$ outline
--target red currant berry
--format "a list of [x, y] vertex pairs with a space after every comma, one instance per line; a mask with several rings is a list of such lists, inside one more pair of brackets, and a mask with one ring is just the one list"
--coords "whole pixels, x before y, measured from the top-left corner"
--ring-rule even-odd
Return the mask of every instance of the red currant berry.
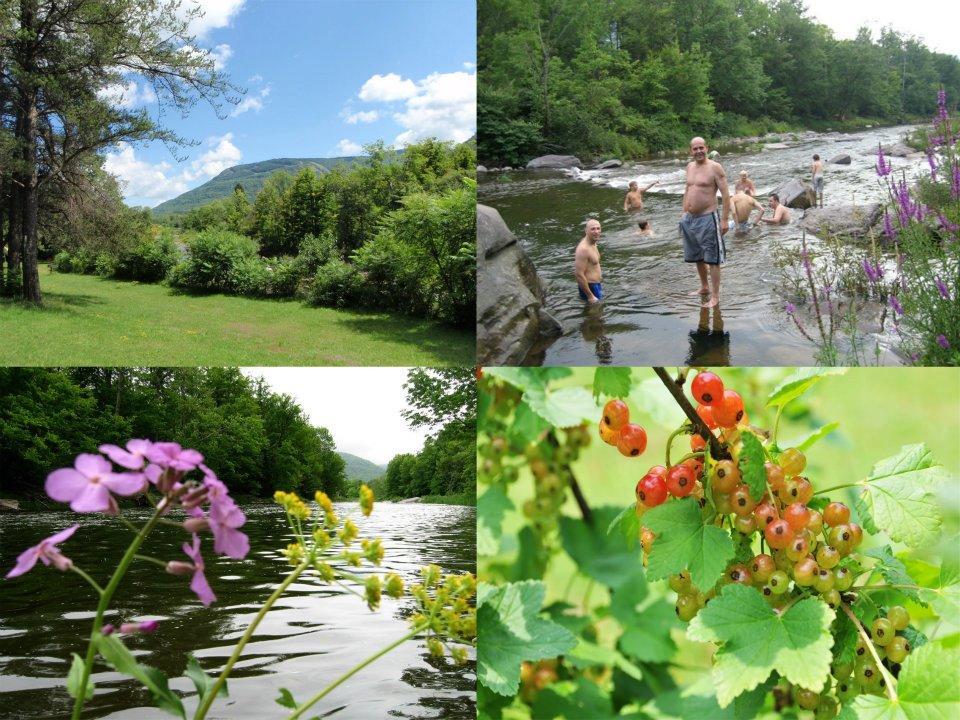
[[755, 581], [759, 583], [766, 583], [776, 570], [774, 559], [769, 554], [759, 554], [753, 558], [750, 567]]
[[751, 514], [746, 514], [748, 515], [737, 516], [734, 522], [734, 526], [737, 531], [745, 535], [751, 535], [756, 531], [758, 526], [756, 518]]
[[831, 502], [823, 509], [823, 517], [824, 521], [828, 526], [833, 527], [842, 524], [848, 523], [850, 518], [850, 508], [843, 503], [839, 502]]
[[749, 489], [747, 485], [741, 483], [734, 491], [731, 497], [733, 510], [738, 516], [743, 516], [751, 514], [756, 506], [756, 501], [751, 497]]
[[779, 463], [787, 476], [792, 476], [800, 474], [804, 469], [806, 465], [806, 459], [802, 452], [794, 448], [789, 448], [784, 450], [779, 459]]
[[640, 540], [644, 552], [649, 553], [655, 540], [656, 535], [653, 531], [643, 526], [640, 533]]
[[713, 467], [713, 476], [712, 481], [714, 489], [723, 493], [729, 493], [733, 491], [740, 482], [740, 472], [736, 465], [730, 460], [719, 460]]
[[627, 423], [620, 429], [620, 438], [617, 446], [620, 453], [625, 456], [630, 457], [636, 457], [643, 453], [646, 447], [647, 441], [646, 431], [641, 426], [631, 423]]
[[767, 480], [767, 482], [775, 493], [784, 485], [785, 480], [785, 476], [782, 469], [778, 465], [768, 462], [765, 465]]
[[715, 374], [711, 372], [699, 372], [691, 384], [691, 391], [695, 399], [700, 403], [704, 405], [716, 405], [723, 399], [724, 387], [721, 379]]
[[795, 500], [805, 505], [812, 499], [814, 490], [811, 483], [806, 477], [798, 476], [794, 478], [796, 494]]
[[718, 425], [724, 428], [731, 428], [736, 426], [741, 420], [744, 414], [744, 405], [742, 399], [739, 394], [731, 390], [724, 390], [722, 402], [712, 406], [714, 419]]
[[822, 531], [824, 524], [822, 514], [816, 510], [810, 510], [810, 517], [807, 524], [807, 529], [816, 535]]
[[796, 535], [788, 546], [786, 550], [787, 557], [791, 560], [796, 562], [806, 557], [809, 552], [809, 543], [806, 538]]
[[693, 434], [690, 439], [690, 443], [691, 451], [696, 452], [703, 451], [706, 445], [706, 442], [703, 437], [698, 434]]
[[697, 414], [710, 430], [716, 429], [718, 426], [713, 414], [713, 407], [706, 405], [699, 405], [697, 408]]
[[639, 494], [643, 483], [649, 478], [655, 476], [659, 476], [665, 480], [666, 478], [667, 469], [663, 466], [657, 466], [650, 468], [637, 484], [636, 489], [636, 495], [638, 500], [640, 500]]
[[804, 505], [798, 502], [790, 504], [784, 511], [783, 516], [794, 531], [800, 531], [806, 528], [810, 515], [809, 509]]
[[782, 519], [778, 519], [768, 524], [764, 530], [764, 537], [771, 548], [778, 549], [786, 548], [794, 537], [794, 533], [787, 521]]
[[676, 497], [686, 497], [693, 491], [696, 480], [693, 468], [685, 464], [674, 465], [668, 472], [666, 479], [666, 484], [667, 488], [672, 495]]
[[667, 485], [662, 475], [647, 474], [639, 481], [636, 492], [637, 497], [642, 503], [648, 507], [654, 507], [664, 502], [667, 497]]
[[746, 585], [752, 584], [753, 580], [751, 572], [747, 568], [746, 566], [737, 564], [731, 567], [727, 572], [727, 577], [731, 582]]
[[614, 430], [621, 430], [629, 421], [629, 409], [624, 401], [617, 399], [613, 399], [606, 403], [603, 412], [602, 421], [609, 427]]
[[754, 508], [754, 515], [757, 521], [758, 527], [764, 528], [771, 522], [777, 518], [776, 511], [773, 505], [768, 501], [763, 501]]
[[801, 586], [808, 586], [812, 585], [819, 569], [815, 561], [810, 558], [803, 558], [794, 565], [793, 572], [794, 581]]
[[851, 541], [851, 549], [854, 549], [861, 544], [863, 537], [863, 532], [861, 526], [856, 523], [849, 523], [850, 532], [852, 536]]
[[617, 446], [620, 438], [620, 432], [612, 429], [602, 420], [599, 422], [599, 433], [602, 441], [611, 446]]

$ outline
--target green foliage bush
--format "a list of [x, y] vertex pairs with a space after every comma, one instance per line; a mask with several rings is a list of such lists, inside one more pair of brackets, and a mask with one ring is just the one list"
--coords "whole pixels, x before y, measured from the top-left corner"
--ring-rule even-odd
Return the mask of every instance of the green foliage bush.
[[57, 253], [52, 260], [52, 268], [58, 272], [65, 273], [69, 273], [73, 271], [72, 256], [69, 252], [64, 250]]
[[253, 239], [229, 231], [213, 229], [199, 233], [189, 243], [189, 257], [173, 269], [169, 277], [171, 284], [188, 289], [232, 293], [239, 285], [250, 288], [255, 287], [257, 272], [250, 261], [257, 260], [257, 244]]
[[318, 269], [334, 257], [336, 246], [334, 237], [328, 233], [318, 236], [309, 234], [300, 241], [299, 252], [295, 259], [297, 270], [302, 277], [313, 277]]
[[232, 264], [229, 275], [229, 285], [222, 290], [235, 294], [252, 297], [267, 297], [272, 272], [263, 259], [257, 256], [252, 257], [242, 257]]
[[121, 251], [116, 257], [113, 275], [119, 279], [138, 280], [146, 282], [156, 282], [165, 278], [177, 259], [177, 251], [171, 229], [155, 227], [150, 230], [148, 234], [139, 238], [135, 245]]
[[370, 297], [370, 290], [366, 285], [364, 277], [355, 266], [334, 258], [318, 269], [313, 281], [310, 298], [313, 304], [320, 306], [341, 308], [346, 307], [357, 308], [369, 303]]
[[114, 275], [116, 268], [116, 259], [112, 254], [105, 252], [99, 252], [96, 256], [94, 268], [94, 273], [101, 277], [108, 278]]
[[268, 276], [264, 296], [277, 298], [292, 297], [296, 295], [303, 275], [300, 268], [295, 259], [287, 256], [277, 257], [264, 262], [268, 269]]

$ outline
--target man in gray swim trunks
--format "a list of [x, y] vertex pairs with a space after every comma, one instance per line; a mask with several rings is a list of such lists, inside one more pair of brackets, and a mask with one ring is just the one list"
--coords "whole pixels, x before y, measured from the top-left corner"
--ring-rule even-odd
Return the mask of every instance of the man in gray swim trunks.
[[[688, 165], [686, 171], [686, 187], [683, 199], [683, 213], [679, 225], [684, 247], [684, 261], [696, 263], [701, 285], [699, 290], [691, 294], [710, 297], [701, 305], [706, 308], [718, 306], [720, 296], [720, 265], [725, 262], [724, 236], [727, 231], [730, 211], [730, 200], [727, 180], [722, 165], [707, 158], [707, 146], [704, 138], [696, 137], [691, 140], [690, 150], [693, 160]], [[722, 219], [717, 211], [717, 190], [722, 195]], [[708, 287], [708, 267], [710, 283]]]

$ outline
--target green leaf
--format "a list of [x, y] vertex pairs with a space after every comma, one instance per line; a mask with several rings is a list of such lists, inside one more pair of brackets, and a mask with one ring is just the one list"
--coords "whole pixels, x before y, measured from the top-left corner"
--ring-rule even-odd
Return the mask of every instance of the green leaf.
[[661, 599], [646, 607], [642, 613], [634, 615], [633, 622], [627, 626], [619, 641], [620, 649], [624, 654], [641, 662], [662, 663], [668, 662], [676, 651], [676, 645], [670, 634], [671, 629], [680, 625], [676, 616], [674, 604]]
[[662, 427], [672, 429], [677, 427], [685, 420], [686, 416], [673, 397], [657, 377], [651, 377], [635, 385], [629, 396], [630, 401], [636, 406], [640, 408], [655, 422]]
[[753, 432], [743, 431], [741, 437], [743, 443], [739, 459], [739, 468], [743, 482], [748, 486], [752, 499], [759, 500], [766, 490], [765, 454], [761, 441]]
[[618, 668], [629, 676], [637, 680], [642, 679], [643, 674], [640, 668], [631, 662], [618, 651], [581, 638], [576, 646], [565, 655], [565, 661], [579, 669], [601, 666], [613, 668]]
[[[873, 548], [863, 554], [879, 561], [873, 569], [879, 572], [890, 585], [917, 585], [916, 581], [909, 575], [903, 563], [894, 556], [889, 544], [881, 547]], [[896, 590], [910, 599], [921, 604], [926, 604], [920, 597], [916, 589], [900, 587]]]
[[551, 684], [538, 693], [531, 714], [535, 718], [556, 718], [602, 720], [613, 720], [619, 716], [614, 712], [609, 695], [595, 683], [585, 678], [579, 678], [575, 681], [562, 681]]
[[859, 720], [942, 720], [960, 717], [960, 683], [957, 678], [956, 668], [960, 666], [960, 648], [948, 648], [940, 643], [929, 643], [913, 651], [903, 663], [897, 683], [897, 702], [891, 701], [888, 696], [861, 695], [857, 697], [852, 706]]
[[684, 720], [754, 720], [757, 716], [773, 683], [766, 683], [759, 687], [738, 696], [731, 704], [724, 708], [719, 707], [716, 697], [716, 692], [708, 675], [687, 688], [678, 688], [656, 696], [653, 704], [664, 714]]
[[482, 555], [494, 555], [499, 551], [500, 541], [502, 534], [502, 522], [506, 513], [514, 508], [513, 503], [500, 486], [492, 485], [477, 499], [477, 554]]
[[539, 616], [545, 592], [545, 584], [535, 581], [526, 581], [502, 586], [493, 591], [485, 590], [482, 603], [478, 609], [478, 647], [477, 656], [478, 680], [491, 690], [502, 695], [512, 695], [518, 692], [521, 661], [555, 657], [571, 649], [576, 643], [576, 638], [560, 625]]
[[547, 430], [550, 426], [543, 418], [532, 410], [527, 402], [523, 400], [518, 405], [515, 411], [513, 422], [508, 431], [509, 438], [512, 443], [523, 446], [531, 442], [538, 442], [543, 431]]
[[865, 486], [855, 503], [865, 529], [872, 533], [885, 531], [891, 539], [913, 547], [921, 546], [937, 539], [942, 520], [939, 501], [935, 494], [936, 486], [951, 479], [951, 474], [934, 461], [925, 444], [903, 446], [897, 455], [882, 460], [875, 464], [867, 478], [858, 484]]
[[607, 528], [607, 534], [615, 534], [623, 537], [626, 542], [628, 547], [632, 547], [639, 542], [640, 523], [636, 513], [636, 503], [631, 503], [613, 518]]
[[[85, 667], [84, 660], [77, 654], [73, 652], [72, 657], [73, 658], [67, 681], [67, 689], [70, 696], [74, 698], [78, 696], [80, 688], [79, 687]], [[94, 684], [88, 676], [84, 694], [84, 700], [90, 700], [94, 694]]]
[[169, 688], [166, 676], [160, 670], [138, 663], [133, 655], [115, 635], [99, 635], [96, 640], [98, 651], [105, 661], [122, 674], [128, 675], [140, 681], [151, 693], [158, 708], [181, 718], [185, 717], [183, 705], [180, 700]]
[[[192, 681], [198, 692], [200, 701], [203, 701], [214, 685], [214, 680], [206, 674], [193, 654], [189, 654], [186, 668], [184, 674]], [[228, 694], [226, 681], [218, 690], [218, 696], [227, 696]]]
[[601, 411], [589, 391], [582, 387], [566, 387], [556, 390], [546, 391], [542, 388], [529, 390], [524, 395], [524, 399], [529, 405], [530, 409], [539, 415], [548, 423], [556, 427], [563, 428], [579, 425], [584, 422], [593, 422], [598, 421]]
[[846, 373], [846, 368], [800, 368], [781, 382], [771, 393], [766, 403], [767, 407], [774, 406], [783, 406], [800, 396], [823, 378], [832, 375], [841, 375]]
[[666, 502], [653, 508], [644, 515], [643, 523], [657, 535], [648, 557], [647, 574], [650, 579], [662, 579], [686, 569], [690, 571], [693, 584], [703, 592], [712, 588], [723, 573], [727, 563], [734, 555], [733, 543], [728, 533], [713, 525], [704, 525], [697, 502], [692, 497]]
[[858, 635], [858, 631], [856, 626], [846, 613], [842, 612], [837, 614], [833, 627], [834, 641], [832, 652], [835, 664], [852, 663], [855, 658], [854, 654]]
[[541, 373], [539, 368], [507, 367], [491, 367], [489, 368], [484, 368], [484, 374], [489, 376], [498, 378], [519, 389], [525, 392], [532, 389], [542, 389], [545, 385], [547, 381], [546, 377]]
[[640, 549], [638, 543], [629, 544], [627, 539], [618, 534], [608, 534], [607, 529], [618, 514], [616, 507], [604, 506], [593, 509], [593, 525], [588, 525], [581, 519], [564, 516], [560, 517], [560, 534], [563, 548], [576, 563], [579, 571], [609, 587], [616, 588], [625, 582], [641, 565]]
[[597, 400], [602, 395], [617, 398], [625, 398], [629, 395], [631, 387], [631, 369], [627, 367], [596, 367], [593, 384], [593, 395]]
[[805, 452], [817, 442], [833, 432], [841, 425], [838, 421], [834, 421], [820, 427], [803, 438], [783, 446], [785, 447], [793, 447], [802, 452]]
[[692, 640], [722, 643], [715, 656], [713, 676], [717, 689], [717, 699], [720, 707], [725, 708], [739, 695], [760, 685], [775, 671], [792, 683], [820, 692], [830, 672], [832, 636], [829, 630], [836, 614], [820, 599], [808, 598], [798, 601], [782, 615], [770, 607], [755, 588], [730, 583], [719, 596], [706, 605], [688, 626], [687, 635]]
[[623, 626], [629, 626], [638, 621], [637, 607], [648, 595], [647, 583], [642, 567], [638, 565], [636, 570], [630, 575], [627, 580], [611, 592], [610, 611], [611, 615]]
[[275, 699], [276, 703], [284, 707], [295, 709], [297, 708], [297, 704], [291, 692], [285, 688], [279, 688], [279, 697]]

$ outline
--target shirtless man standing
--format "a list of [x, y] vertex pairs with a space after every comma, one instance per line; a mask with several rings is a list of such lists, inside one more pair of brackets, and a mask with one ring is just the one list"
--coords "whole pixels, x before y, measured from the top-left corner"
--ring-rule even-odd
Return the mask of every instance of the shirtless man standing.
[[[725, 262], [725, 248], [723, 236], [727, 232], [730, 209], [730, 201], [727, 179], [723, 168], [719, 163], [707, 158], [707, 146], [704, 138], [696, 137], [691, 140], [690, 149], [693, 161], [688, 164], [686, 171], [686, 187], [683, 199], [683, 213], [679, 225], [684, 247], [684, 261], [696, 263], [701, 285], [700, 290], [691, 294], [710, 295], [709, 300], [701, 305], [707, 308], [719, 305], [720, 287], [720, 265]], [[716, 194], [719, 189], [722, 199], [722, 219], [718, 215]], [[708, 265], [711, 288], [707, 285]]]
[[786, 206], [779, 202], [779, 196], [773, 193], [770, 197], [770, 206], [774, 212], [772, 218], [760, 218], [761, 221], [770, 224], [788, 224], [790, 220], [790, 213]]
[[601, 232], [601, 226], [598, 220], [592, 218], [586, 221], [585, 234], [576, 247], [575, 256], [575, 276], [579, 289], [580, 298], [590, 304], [598, 303], [602, 298], [600, 255], [597, 246]]
[[[735, 194], [731, 196], [731, 202], [735, 225], [729, 229], [735, 229], [738, 234], [747, 233], [752, 226], [758, 224], [765, 212], [765, 208], [759, 202], [744, 191], [738, 190]], [[755, 208], [761, 212], [752, 224], [749, 221], [750, 211]]]
[[819, 206], [823, 208], [823, 186], [824, 176], [823, 178], [824, 165], [818, 154], [814, 154], [811, 168], [812, 178], [812, 182], [816, 197], [819, 198]]
[[624, 212], [635, 212], [643, 210], [643, 206], [642, 193], [647, 191], [660, 181], [655, 181], [650, 184], [641, 190], [636, 181], [631, 181], [628, 186], [628, 191], [624, 199]]

